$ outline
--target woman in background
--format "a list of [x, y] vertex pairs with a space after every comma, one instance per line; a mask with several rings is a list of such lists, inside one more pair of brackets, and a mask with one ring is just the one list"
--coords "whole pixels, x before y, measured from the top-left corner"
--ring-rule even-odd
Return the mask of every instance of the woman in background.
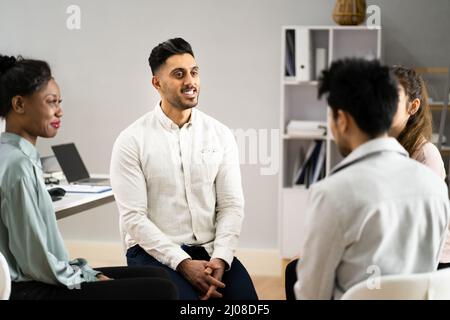
[[[428, 101], [428, 93], [424, 82], [420, 75], [412, 69], [401, 66], [394, 66], [391, 69], [397, 78], [399, 83], [399, 99], [398, 108], [393, 120], [389, 135], [396, 138], [400, 143], [408, 152], [411, 158], [416, 160], [427, 166], [443, 179], [445, 180], [446, 176], [444, 165], [440, 152], [434, 144], [430, 142], [432, 131], [432, 117]], [[450, 232], [441, 255], [438, 269], [450, 267]]]
[[389, 134], [397, 139], [400, 143], [408, 152], [410, 157], [426, 165], [443, 179], [445, 179], [446, 175], [442, 158], [440, 153], [436, 146], [430, 142], [432, 131], [432, 117], [428, 102], [428, 96], [425, 84], [421, 77], [413, 70], [399, 66], [393, 66], [392, 70], [399, 82], [399, 103]]
[[114, 267], [95, 270], [88, 266], [86, 260], [80, 258], [70, 261], [57, 225], [52, 201], [43, 181], [40, 157], [35, 147], [37, 137], [51, 138], [55, 136], [61, 125], [62, 112], [60, 91], [47, 63], [42, 61], [10, 57], [0, 55], [0, 117], [6, 120], [5, 132], [0, 135], [0, 251], [5, 257], [9, 267], [12, 282], [10, 299], [173, 299], [177, 297], [176, 290], [165, 271], [157, 268], [143, 267]]

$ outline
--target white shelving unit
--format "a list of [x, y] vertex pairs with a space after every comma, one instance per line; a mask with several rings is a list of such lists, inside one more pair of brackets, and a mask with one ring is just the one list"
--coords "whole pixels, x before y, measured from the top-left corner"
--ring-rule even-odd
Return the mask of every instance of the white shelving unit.
[[[450, 107], [449, 103], [450, 97], [450, 68], [446, 67], [423, 67], [421, 68], [415, 68], [416, 72], [420, 74], [424, 80], [428, 88], [429, 94], [433, 100], [430, 104], [430, 109], [436, 116], [436, 112], [440, 116], [439, 121], [439, 128], [436, 123], [432, 131], [438, 134], [438, 140], [436, 144], [438, 148], [441, 152], [446, 152], [450, 146], [444, 144], [443, 137], [446, 132], [446, 125], [448, 109]], [[431, 81], [437, 82], [439, 88], [434, 88], [433, 92], [430, 92], [430, 83]], [[434, 89], [441, 89], [440, 94], [435, 91], [440, 91]], [[431, 76], [435, 76], [430, 79], [428, 78]], [[436, 95], [438, 95], [438, 99], [436, 100]], [[440, 97], [442, 100], [438, 101]]]
[[290, 259], [298, 254], [299, 235], [307, 202], [307, 187], [300, 185], [294, 185], [293, 180], [300, 149], [307, 149], [312, 140], [324, 140], [326, 144], [325, 167], [327, 176], [332, 168], [341, 159], [328, 127], [325, 136], [307, 136], [287, 134], [286, 128], [290, 120], [309, 121], [323, 121], [328, 123], [328, 108], [325, 100], [318, 100], [317, 96], [318, 76], [322, 68], [326, 68], [335, 60], [347, 57], [363, 57], [369, 59], [382, 59], [381, 44], [381, 28], [371, 29], [364, 27], [320, 26], [283, 26], [282, 30], [281, 89], [280, 114], [281, 144], [281, 168], [279, 186], [279, 236], [281, 258]]
[[450, 136], [449, 128], [447, 124], [448, 120], [448, 114], [450, 106], [449, 102], [450, 98], [450, 67], [424, 67], [414, 69], [421, 75], [424, 80], [428, 90], [428, 92], [433, 101], [430, 103], [430, 107], [433, 118], [433, 130], [434, 134], [437, 134], [438, 139], [434, 142], [441, 154], [444, 163], [446, 174], [446, 180], [450, 191], [450, 141], [447, 140]]

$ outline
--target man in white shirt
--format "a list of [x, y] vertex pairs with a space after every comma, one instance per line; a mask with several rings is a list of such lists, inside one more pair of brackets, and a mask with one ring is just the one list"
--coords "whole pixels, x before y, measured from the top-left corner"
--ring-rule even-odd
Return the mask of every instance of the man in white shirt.
[[341, 154], [347, 157], [334, 168], [329, 177], [311, 187], [305, 222], [301, 231], [300, 258], [297, 264], [297, 281], [294, 288], [297, 299], [338, 299], [352, 286], [362, 281], [374, 282], [373, 276], [429, 272], [436, 270], [449, 221], [449, 207], [447, 187], [440, 177], [427, 167], [409, 158], [403, 147], [394, 138], [388, 138], [387, 133], [397, 106], [397, 84], [389, 69], [378, 62], [355, 59], [348, 59], [332, 63], [330, 70], [324, 71], [319, 82], [319, 96], [326, 95], [331, 111], [329, 125]]
[[244, 203], [240, 173], [237, 145], [233, 135], [226, 126], [196, 109], [200, 87], [199, 70], [191, 46], [182, 38], [174, 38], [160, 44], [151, 51], [149, 62], [153, 74], [152, 83], [162, 98], [152, 111], [140, 118], [120, 134], [114, 145], [111, 162], [111, 181], [120, 215], [120, 227], [127, 253], [127, 265], [151, 265], [165, 268], [178, 288], [181, 300], [218, 298], [233, 299], [257, 299], [256, 291], [245, 268], [234, 255], [241, 229]]

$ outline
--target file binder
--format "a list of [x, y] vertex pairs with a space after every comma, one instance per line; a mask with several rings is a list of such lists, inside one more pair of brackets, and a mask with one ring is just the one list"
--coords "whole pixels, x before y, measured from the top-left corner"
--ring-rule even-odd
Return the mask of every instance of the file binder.
[[298, 28], [296, 34], [296, 52], [297, 74], [297, 81], [311, 81], [311, 71], [312, 73], [311, 67], [312, 63], [311, 50], [311, 45], [310, 30], [305, 28]]

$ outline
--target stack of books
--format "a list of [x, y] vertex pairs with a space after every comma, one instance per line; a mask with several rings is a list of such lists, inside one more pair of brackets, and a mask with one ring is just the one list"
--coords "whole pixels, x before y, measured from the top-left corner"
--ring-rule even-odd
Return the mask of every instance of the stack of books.
[[311, 137], [326, 136], [326, 132], [327, 126], [326, 122], [318, 121], [307, 121], [291, 120], [287, 126], [287, 135], [292, 136]]

